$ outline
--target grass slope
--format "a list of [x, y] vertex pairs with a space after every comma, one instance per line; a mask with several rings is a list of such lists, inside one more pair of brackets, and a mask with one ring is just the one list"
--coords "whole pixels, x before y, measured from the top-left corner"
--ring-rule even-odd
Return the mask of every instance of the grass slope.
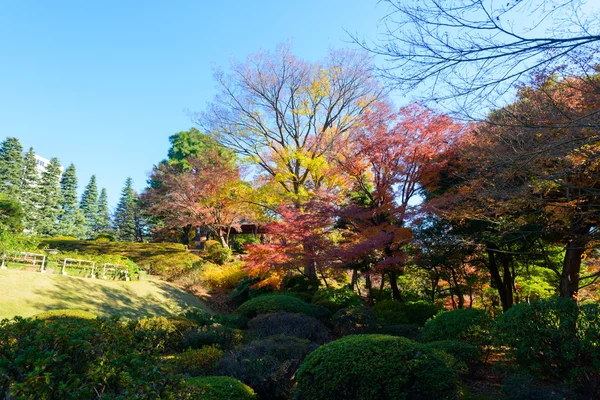
[[0, 318], [10, 318], [17, 315], [28, 317], [38, 313], [54, 309], [79, 309], [88, 311], [100, 316], [120, 315], [129, 318], [137, 318], [147, 316], [164, 316], [177, 314], [188, 307], [198, 307], [206, 309], [205, 305], [197, 298], [167, 283], [159, 281], [136, 281], [130, 282], [89, 279], [15, 269], [0, 269]]

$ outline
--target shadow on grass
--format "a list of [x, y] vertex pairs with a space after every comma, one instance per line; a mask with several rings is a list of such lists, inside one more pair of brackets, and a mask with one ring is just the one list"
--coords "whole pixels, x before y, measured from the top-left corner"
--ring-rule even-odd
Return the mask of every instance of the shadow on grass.
[[190, 307], [207, 308], [201, 301], [191, 295], [163, 282], [149, 281], [124, 283], [120, 285], [109, 286], [101, 283], [86, 279], [71, 277], [57, 277], [52, 288], [34, 290], [33, 293], [49, 301], [28, 301], [29, 305], [44, 311], [55, 309], [80, 309], [89, 311], [101, 316], [117, 315], [128, 318], [136, 318], [156, 316], [165, 316], [177, 314]]

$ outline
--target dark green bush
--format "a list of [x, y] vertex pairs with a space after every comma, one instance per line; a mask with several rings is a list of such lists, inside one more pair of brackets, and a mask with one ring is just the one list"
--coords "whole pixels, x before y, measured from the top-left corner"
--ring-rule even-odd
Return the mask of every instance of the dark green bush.
[[298, 275], [294, 276], [291, 276], [285, 279], [284, 278], [283, 287], [287, 290], [301, 292], [313, 292], [317, 290], [320, 284], [320, 280], [314, 280], [310, 279], [303, 275]]
[[448, 363], [451, 358], [408, 339], [384, 335], [352, 335], [321, 346], [307, 357], [297, 375], [296, 395], [298, 400], [361, 400], [384, 399], [390, 400], [421, 399], [458, 399], [459, 380], [456, 373]]
[[335, 313], [331, 319], [331, 325], [334, 333], [341, 336], [354, 334], [373, 333], [377, 328], [375, 313], [369, 308], [360, 306], [342, 309]]
[[241, 344], [244, 337], [244, 332], [239, 330], [216, 324], [214, 325], [198, 327], [198, 328], [187, 332], [184, 336], [179, 347], [185, 349], [198, 349], [206, 346], [217, 345], [224, 350], [230, 350]]
[[312, 295], [312, 303], [323, 306], [327, 308], [334, 313], [343, 308], [362, 306], [363, 303], [359, 296], [349, 288], [345, 287], [340, 289], [326, 288], [320, 288]]
[[379, 324], [384, 326], [388, 325], [409, 324], [423, 326], [425, 322], [435, 316], [441, 309], [430, 302], [422, 301], [400, 302], [392, 300], [385, 300], [376, 303], [373, 309], [377, 316], [377, 320]]
[[308, 292], [284, 291], [286, 292], [280, 292], [277, 294], [281, 294], [298, 298], [308, 303], [312, 303], [312, 293]]
[[276, 313], [259, 315], [248, 322], [248, 326], [251, 330], [251, 334], [258, 339], [262, 339], [271, 336], [283, 335], [295, 337], [308, 340], [314, 343], [322, 344], [330, 340], [330, 333], [324, 324], [315, 318], [300, 314], [278, 312]]
[[482, 359], [482, 354], [479, 348], [466, 342], [455, 340], [445, 340], [441, 341], [427, 342], [424, 346], [434, 349], [442, 351], [454, 357], [456, 361], [454, 365], [455, 368], [463, 373], [474, 374], [481, 363]]
[[261, 340], [257, 340], [239, 348], [225, 356], [219, 364], [220, 374], [235, 377], [255, 389], [260, 398], [271, 399], [286, 399], [290, 398], [293, 384], [292, 379], [305, 357], [316, 348], [316, 345], [299, 338], [283, 336], [274, 336]]
[[584, 305], [579, 308], [573, 300], [561, 298], [553, 298], [544, 300], [517, 304], [503, 314], [498, 321], [495, 332], [497, 344], [507, 346], [509, 350], [509, 355], [513, 356], [520, 369], [535, 376], [545, 379], [551, 378], [581, 384], [590, 392], [592, 397], [600, 395], [600, 307], [597, 303]]
[[96, 319], [98, 317], [96, 315], [90, 312], [82, 310], [77, 310], [59, 309], [57, 310], [52, 310], [37, 314], [33, 316], [34, 319], [45, 320], [55, 320], [65, 318], [83, 319], [86, 320], [92, 319]]
[[222, 265], [229, 261], [232, 257], [232, 253], [231, 249], [223, 247], [219, 241], [210, 240], [205, 242], [205, 249], [204, 258], [209, 261], [215, 264]]
[[450, 338], [454, 340], [461, 340], [479, 347], [484, 347], [490, 344], [490, 337], [493, 320], [487, 311], [481, 309], [467, 308], [443, 312], [427, 322], [424, 327], [421, 338], [425, 341], [433, 341], [446, 340]]
[[235, 305], [238, 306], [253, 298], [255, 298], [273, 291], [273, 288], [269, 286], [265, 286], [260, 288], [254, 288], [253, 286], [260, 281], [260, 277], [251, 278], [247, 277], [240, 281], [240, 282], [228, 297], [228, 301], [229, 301]]
[[90, 399], [98, 397], [97, 393], [103, 393], [103, 398], [117, 399], [166, 397], [168, 392], [176, 382], [166, 374], [158, 354], [143, 342], [139, 342], [127, 325], [116, 319], [95, 319], [65, 318], [44, 320], [16, 318], [12, 321], [6, 320], [0, 321], [0, 398], [31, 399]]
[[174, 352], [179, 349], [180, 344], [186, 333], [192, 330], [197, 324], [184, 318], [152, 317], [129, 321], [128, 326], [133, 333], [136, 340], [148, 347], [163, 353], [169, 353]]
[[538, 385], [532, 377], [524, 375], [516, 375], [507, 377], [504, 382], [502, 388], [507, 400], [562, 400], [566, 398], [558, 391], [551, 387]]
[[176, 354], [170, 362], [173, 368], [173, 372], [180, 373], [192, 376], [207, 375], [212, 375], [215, 371], [215, 367], [223, 355], [223, 351], [216, 345], [206, 346], [199, 349], [189, 349], [181, 353]]
[[394, 325], [384, 326], [378, 329], [378, 333], [383, 334], [394, 336], [403, 337], [417, 341], [420, 337], [421, 329], [418, 325], [403, 324]]
[[245, 246], [249, 244], [256, 244], [260, 243], [260, 239], [251, 234], [243, 234], [241, 235], [236, 235], [235, 239], [232, 245], [232, 250], [238, 253], [245, 253]]
[[278, 294], [264, 295], [250, 300], [240, 306], [237, 310], [239, 314], [249, 318], [262, 314], [274, 313], [279, 311], [305, 314], [317, 318], [327, 318], [330, 314], [328, 310], [317, 305], [308, 304], [301, 300], [295, 297]]
[[100, 242], [114, 242], [117, 240], [116, 239], [113, 235], [109, 233], [104, 232], [97, 235], [94, 240]]
[[257, 398], [254, 390], [236, 379], [223, 376], [211, 376], [209, 377], [198, 377], [186, 379], [187, 388], [186, 393], [186, 399], [219, 400], [253, 400]]

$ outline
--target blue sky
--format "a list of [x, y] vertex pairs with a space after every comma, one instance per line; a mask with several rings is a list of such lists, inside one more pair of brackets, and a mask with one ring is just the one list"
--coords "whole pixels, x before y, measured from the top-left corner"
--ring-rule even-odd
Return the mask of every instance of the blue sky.
[[323, 57], [329, 48], [352, 47], [344, 29], [374, 38], [378, 21], [387, 11], [374, 0], [240, 1], [60, 1], [2, 0], [0, 7], [0, 137], [16, 136], [26, 149], [31, 146], [43, 157], [58, 157], [63, 165], [75, 163], [81, 191], [92, 174], [96, 174], [99, 186], [107, 188], [111, 206], [116, 203], [126, 177], [132, 176], [137, 190], [142, 190], [152, 165], [166, 157], [170, 134], [189, 129], [193, 125], [185, 111], [200, 112], [215, 94], [211, 65], [227, 66], [231, 57], [241, 59], [262, 49], [271, 50], [279, 43], [291, 40], [295, 54], [305, 59], [315, 61]]

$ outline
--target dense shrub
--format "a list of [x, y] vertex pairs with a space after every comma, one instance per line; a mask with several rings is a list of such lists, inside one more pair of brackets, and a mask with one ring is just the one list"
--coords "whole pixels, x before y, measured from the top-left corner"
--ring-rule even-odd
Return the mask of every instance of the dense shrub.
[[330, 311], [335, 312], [343, 308], [345, 308], [364, 305], [363, 304], [360, 298], [355, 292], [348, 288], [344, 287], [339, 289], [329, 288], [322, 288], [317, 290], [312, 297], [312, 303], [327, 307]]
[[441, 341], [428, 342], [424, 346], [442, 351], [454, 357], [456, 362], [453, 366], [463, 373], [467, 373], [471, 374], [475, 373], [482, 360], [482, 354], [479, 348], [471, 344], [462, 341], [452, 340], [445, 340]]
[[244, 337], [244, 332], [238, 329], [234, 329], [220, 325], [212, 325], [210, 326], [203, 326], [187, 332], [181, 341], [180, 348], [187, 349], [198, 349], [207, 346], [216, 345], [225, 350], [230, 350], [241, 344]]
[[213, 240], [209, 240], [204, 243], [205, 249], [204, 253], [204, 257], [209, 261], [215, 264], [222, 265], [229, 261], [232, 257], [232, 253], [231, 249], [223, 247], [221, 243], [217, 241]]
[[567, 398], [553, 387], [538, 385], [532, 377], [524, 375], [516, 375], [507, 377], [504, 382], [502, 388], [507, 400], [561, 400]]
[[284, 291], [286, 292], [282, 292], [278, 293], [281, 294], [298, 298], [308, 303], [312, 303], [312, 297], [313, 297], [312, 293], [308, 292]]
[[24, 319], [16, 317], [13, 321], [4, 320], [0, 322], [0, 398], [47, 399], [87, 399], [98, 398], [97, 393], [102, 393], [104, 398], [117, 399], [166, 397], [167, 392], [175, 383], [164, 371], [157, 353], [143, 342], [139, 342], [127, 325], [116, 319], [96, 319], [90, 320], [75, 318], [45, 319]]
[[281, 312], [259, 315], [248, 322], [248, 327], [250, 328], [252, 335], [258, 339], [262, 339], [270, 336], [285, 335], [305, 339], [318, 344], [322, 344], [326, 342], [330, 339], [330, 333], [323, 323], [316, 319], [305, 315]]
[[148, 347], [160, 352], [167, 353], [176, 351], [179, 347], [182, 340], [187, 333], [195, 327], [195, 323], [184, 318], [153, 317], [155, 318], [145, 318], [138, 320], [133, 320], [128, 322], [128, 326], [131, 330], [136, 340]]
[[561, 298], [550, 298], [552, 299], [517, 304], [503, 314], [497, 324], [495, 332], [498, 344], [508, 346], [510, 355], [514, 357], [521, 370], [542, 378], [553, 378], [581, 383], [592, 392], [592, 397], [600, 395], [600, 306], [596, 304], [588, 304], [578, 307], [573, 300]]
[[297, 375], [296, 395], [298, 400], [342, 400], [351, 399], [360, 400], [383, 399], [393, 400], [400, 399], [457, 399], [458, 379], [456, 373], [448, 363], [449, 357], [404, 338], [382, 335], [352, 335], [321, 346], [307, 357]]
[[431, 303], [423, 301], [400, 302], [392, 300], [385, 300], [376, 303], [373, 309], [377, 316], [377, 320], [379, 324], [384, 326], [388, 325], [409, 324], [423, 326], [425, 322], [435, 316], [440, 310], [438, 307]]
[[103, 232], [97, 235], [94, 240], [98, 242], [114, 242], [117, 240], [116, 239], [112, 234]]
[[369, 308], [360, 306], [342, 309], [335, 313], [331, 319], [331, 324], [333, 332], [337, 335], [346, 335], [367, 333], [371, 333], [375, 331], [377, 327], [375, 313]]
[[250, 234], [244, 234], [240, 235], [236, 235], [235, 239], [232, 245], [232, 250], [238, 253], [245, 253], [245, 246], [249, 244], [256, 244], [260, 243], [259, 238], [254, 235]]
[[309, 341], [297, 338], [284, 336], [275, 336], [260, 340], [254, 341], [237, 349], [224, 357], [219, 364], [219, 370], [221, 374], [234, 377], [249, 385], [256, 391], [260, 398], [273, 399], [289, 399], [293, 384], [292, 379], [305, 357], [317, 347]]
[[394, 336], [403, 337], [413, 340], [418, 340], [420, 337], [421, 329], [418, 325], [404, 324], [398, 324], [394, 325], [384, 326], [378, 329], [378, 333], [383, 334]]
[[201, 268], [200, 276], [200, 280], [212, 289], [220, 288], [227, 289], [233, 289], [239, 284], [246, 275], [242, 268], [244, 263], [240, 262], [237, 262], [221, 265], [205, 262]]
[[222, 376], [211, 376], [209, 377], [200, 377], [190, 378], [186, 380], [187, 385], [186, 398], [192, 399], [213, 400], [253, 400], [257, 398], [254, 390], [236, 379]]
[[483, 309], [465, 308], [463, 309], [457, 309], [441, 313], [426, 323], [421, 336], [424, 341], [435, 341], [451, 339], [460, 340], [481, 347], [488, 345], [490, 341], [490, 333], [493, 322], [491, 316]]
[[40, 313], [33, 316], [34, 319], [45, 320], [54, 320], [58, 319], [67, 318], [81, 319], [88, 320], [97, 318], [97, 316], [90, 312], [82, 310], [77, 310], [60, 309], [56, 310], [52, 310]]
[[267, 286], [256, 288], [253, 286], [260, 281], [260, 277], [256, 277], [252, 278], [248, 277], [244, 277], [228, 297], [228, 300], [236, 306], [238, 306], [253, 298], [259, 297], [259, 296], [273, 292], [273, 288], [271, 286]]
[[237, 310], [238, 313], [249, 318], [262, 314], [274, 313], [279, 311], [304, 314], [318, 318], [327, 318], [330, 314], [328, 310], [323, 307], [316, 305], [308, 304], [301, 300], [295, 297], [277, 294], [271, 295], [264, 295], [250, 300], [240, 306]]
[[240, 315], [222, 314], [211, 314], [201, 309], [191, 309], [186, 311], [183, 315], [186, 319], [194, 322], [198, 326], [208, 326], [217, 324], [236, 329], [245, 329], [247, 326], [248, 318]]
[[223, 355], [223, 351], [216, 345], [206, 346], [199, 349], [189, 349], [181, 353], [176, 354], [171, 361], [171, 364], [175, 373], [180, 373], [192, 376], [207, 375], [214, 374], [216, 365]]
[[288, 276], [283, 282], [283, 288], [287, 290], [301, 292], [313, 292], [317, 290], [321, 282], [317, 279], [310, 279], [303, 275]]

